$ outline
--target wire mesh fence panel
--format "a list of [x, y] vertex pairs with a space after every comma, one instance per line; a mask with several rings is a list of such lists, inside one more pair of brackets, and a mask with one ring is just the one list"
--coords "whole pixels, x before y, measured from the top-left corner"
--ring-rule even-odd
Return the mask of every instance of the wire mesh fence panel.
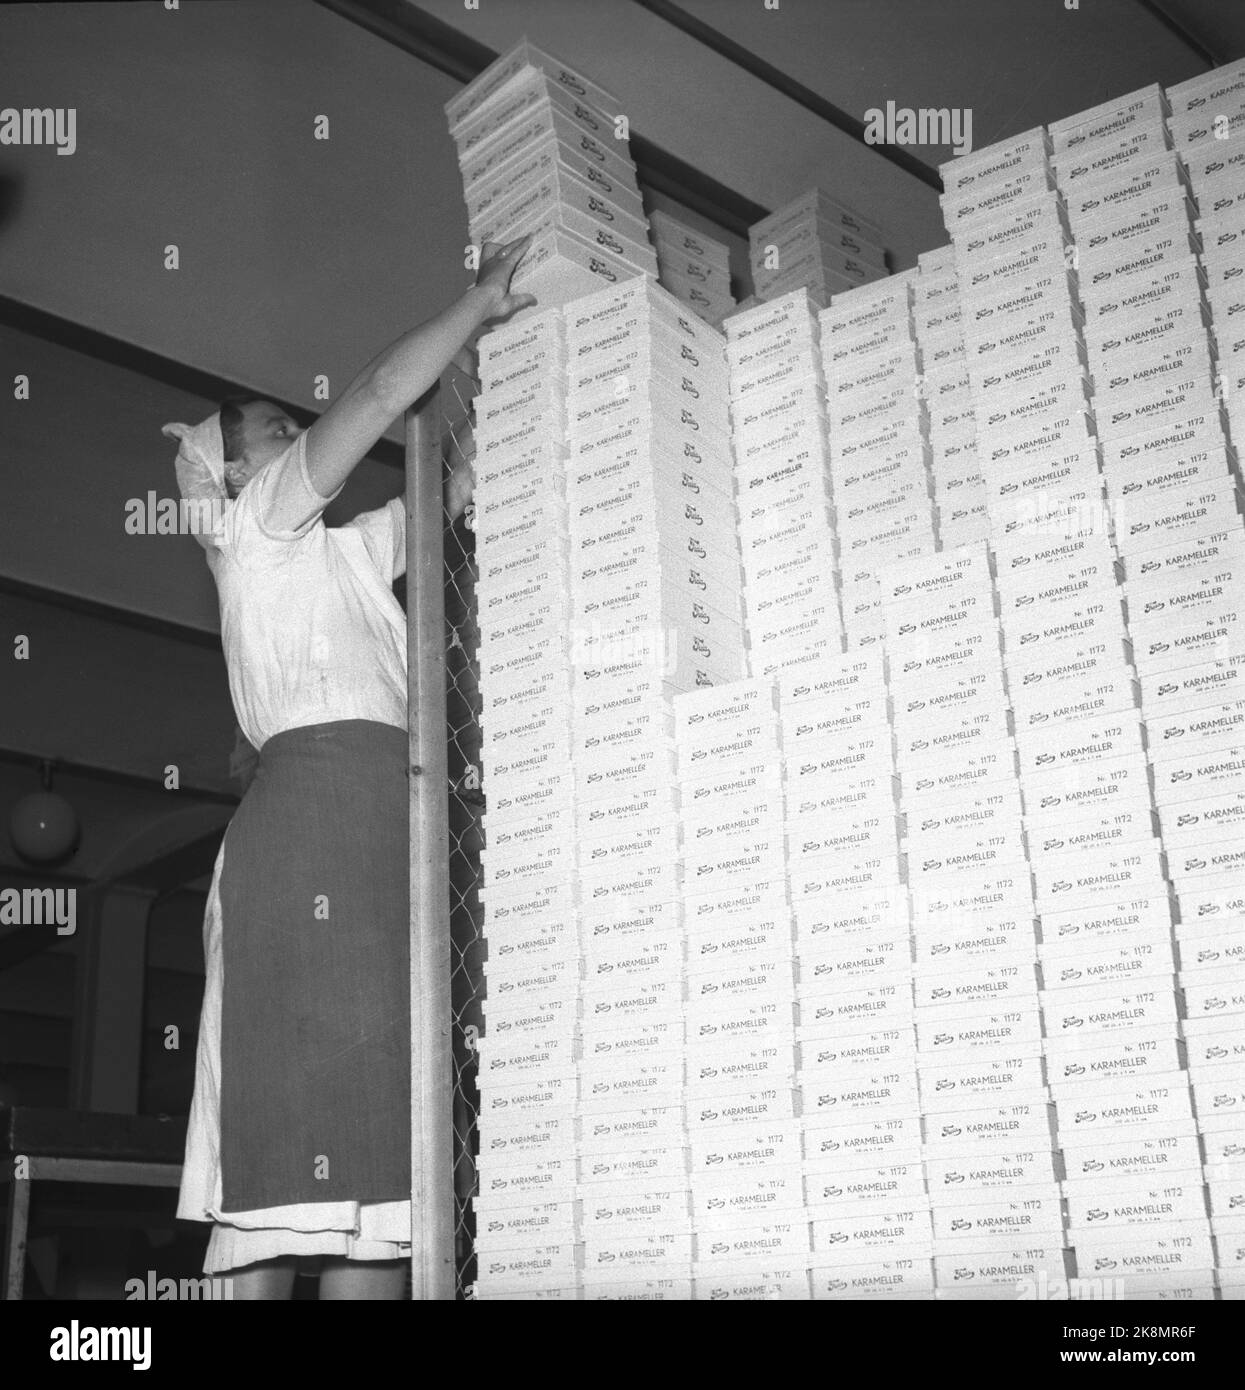
[[[455, 1229], [457, 1297], [468, 1298], [475, 1279], [475, 1236], [471, 1202], [476, 1180], [478, 1094], [476, 1042], [483, 1030], [483, 914], [480, 900], [483, 797], [481, 786], [481, 746], [475, 551], [469, 511], [465, 516], [451, 522], [447, 511], [445, 532], [447, 724], [449, 793], [449, 859], [452, 969]], [[456, 372], [445, 380], [441, 394], [446, 463], [474, 456], [470, 411], [476, 383]]]

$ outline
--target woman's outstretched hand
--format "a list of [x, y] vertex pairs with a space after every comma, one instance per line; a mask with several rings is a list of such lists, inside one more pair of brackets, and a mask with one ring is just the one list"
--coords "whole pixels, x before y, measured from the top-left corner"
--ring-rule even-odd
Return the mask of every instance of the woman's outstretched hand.
[[510, 291], [511, 278], [532, 240], [529, 234], [503, 245], [486, 241], [481, 248], [481, 261], [477, 275], [476, 288], [485, 291], [493, 302], [488, 316], [490, 320], [506, 317], [520, 309], [536, 305], [536, 298], [529, 294], [515, 294]]

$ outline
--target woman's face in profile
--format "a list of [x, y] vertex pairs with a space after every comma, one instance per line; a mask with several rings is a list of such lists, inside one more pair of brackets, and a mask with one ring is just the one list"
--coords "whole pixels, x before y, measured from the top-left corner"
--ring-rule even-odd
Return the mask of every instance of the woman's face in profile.
[[278, 406], [269, 401], [249, 402], [240, 408], [244, 421], [240, 431], [243, 442], [242, 457], [226, 464], [226, 475], [235, 490], [239, 490], [265, 467], [286, 452], [292, 442], [302, 431], [301, 427]]

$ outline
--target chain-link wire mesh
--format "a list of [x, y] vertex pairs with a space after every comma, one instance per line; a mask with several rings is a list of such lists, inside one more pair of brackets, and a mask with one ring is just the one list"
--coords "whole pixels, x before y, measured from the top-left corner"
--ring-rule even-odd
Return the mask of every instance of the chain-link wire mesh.
[[[482, 1031], [483, 961], [482, 905], [480, 901], [483, 798], [481, 787], [481, 743], [475, 553], [469, 514], [444, 527], [445, 576], [448, 769], [449, 785], [449, 850], [452, 1016], [456, 1290], [458, 1299], [468, 1298], [475, 1279], [475, 1242], [471, 1200], [476, 1183], [478, 1091], [476, 1042]], [[471, 406], [477, 385], [462, 373], [448, 376], [441, 393], [444, 451], [448, 465], [474, 456]]]

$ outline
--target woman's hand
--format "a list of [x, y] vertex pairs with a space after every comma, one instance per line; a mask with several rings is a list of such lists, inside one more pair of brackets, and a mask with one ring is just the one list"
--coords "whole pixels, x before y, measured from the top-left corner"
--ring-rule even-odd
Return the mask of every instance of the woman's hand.
[[529, 294], [514, 294], [510, 292], [511, 279], [532, 239], [529, 234], [503, 245], [486, 241], [481, 248], [481, 259], [476, 282], [476, 289], [484, 292], [489, 301], [488, 320], [505, 317], [520, 309], [537, 305], [535, 297]]

